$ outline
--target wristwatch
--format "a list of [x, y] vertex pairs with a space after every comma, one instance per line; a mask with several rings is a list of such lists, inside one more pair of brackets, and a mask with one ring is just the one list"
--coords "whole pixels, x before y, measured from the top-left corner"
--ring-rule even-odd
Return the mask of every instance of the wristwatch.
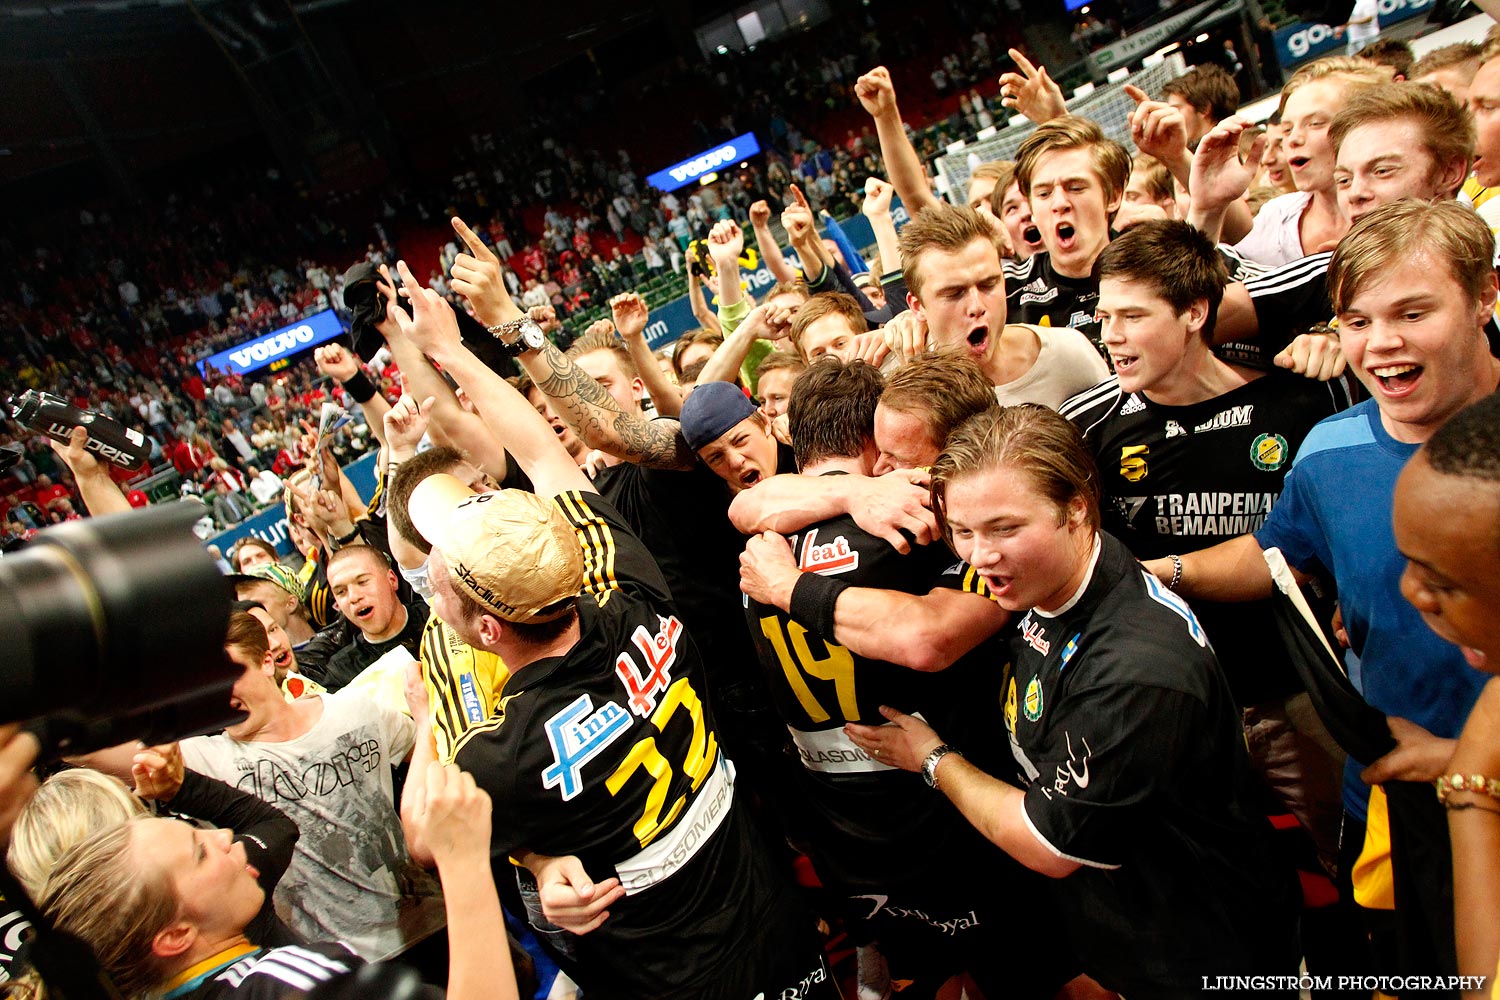
[[936, 777], [936, 768], [940, 760], [949, 753], [963, 755], [953, 747], [946, 744], [941, 744], [930, 752], [923, 761], [921, 767], [921, 773], [924, 780], [929, 787], [936, 789], [938, 785]]
[[[510, 357], [514, 358], [528, 351], [540, 351], [546, 343], [545, 334], [539, 326], [527, 316], [519, 319], [497, 324], [485, 329], [498, 340], [504, 350]], [[513, 339], [507, 339], [508, 334], [519, 334]]]

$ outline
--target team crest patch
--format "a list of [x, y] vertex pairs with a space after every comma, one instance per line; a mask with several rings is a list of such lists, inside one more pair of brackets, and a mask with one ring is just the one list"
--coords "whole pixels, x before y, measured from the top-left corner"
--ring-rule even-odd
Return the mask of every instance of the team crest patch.
[[1135, 445], [1122, 447], [1119, 470], [1122, 477], [1130, 482], [1137, 482], [1144, 479], [1148, 472], [1146, 457], [1149, 451], [1149, 445]]
[[1043, 704], [1042, 690], [1037, 677], [1033, 676], [1026, 687], [1023, 704], [1023, 712], [1027, 720], [1031, 722], [1037, 722], [1042, 714]]
[[1254, 466], [1260, 471], [1275, 471], [1282, 467], [1287, 460], [1289, 449], [1286, 439], [1279, 434], [1271, 433], [1258, 435], [1252, 443], [1250, 458]]

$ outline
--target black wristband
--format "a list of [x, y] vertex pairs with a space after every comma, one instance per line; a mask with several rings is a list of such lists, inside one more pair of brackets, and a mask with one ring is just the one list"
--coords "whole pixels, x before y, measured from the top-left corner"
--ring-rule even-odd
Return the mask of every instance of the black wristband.
[[360, 535], [360, 530], [357, 522], [352, 530], [346, 536], [332, 538], [331, 541], [337, 546], [341, 548], [347, 546], [355, 541]]
[[794, 586], [789, 611], [794, 619], [813, 628], [825, 641], [833, 641], [835, 633], [835, 608], [839, 595], [850, 586], [847, 582], [811, 572], [803, 572]]
[[367, 375], [361, 370], [357, 370], [355, 374], [343, 383], [343, 387], [347, 390], [357, 403], [362, 404], [373, 398], [376, 394], [376, 388]]

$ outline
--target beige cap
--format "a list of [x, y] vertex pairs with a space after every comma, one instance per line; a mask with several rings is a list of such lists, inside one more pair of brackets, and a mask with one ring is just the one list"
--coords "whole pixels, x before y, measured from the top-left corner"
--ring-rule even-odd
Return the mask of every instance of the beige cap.
[[576, 532], [555, 502], [521, 490], [476, 493], [452, 475], [436, 474], [420, 482], [409, 497], [408, 514], [415, 529], [441, 552], [454, 586], [499, 618], [516, 623], [544, 623], [563, 616], [583, 588], [584, 556]]

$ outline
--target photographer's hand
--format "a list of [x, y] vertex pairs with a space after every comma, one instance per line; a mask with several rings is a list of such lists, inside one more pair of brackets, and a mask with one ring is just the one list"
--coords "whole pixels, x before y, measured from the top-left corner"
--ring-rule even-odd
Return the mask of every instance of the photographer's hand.
[[38, 789], [38, 781], [30, 770], [41, 749], [34, 736], [21, 730], [18, 724], [0, 726], [0, 849], [8, 846], [10, 831], [20, 812]]

